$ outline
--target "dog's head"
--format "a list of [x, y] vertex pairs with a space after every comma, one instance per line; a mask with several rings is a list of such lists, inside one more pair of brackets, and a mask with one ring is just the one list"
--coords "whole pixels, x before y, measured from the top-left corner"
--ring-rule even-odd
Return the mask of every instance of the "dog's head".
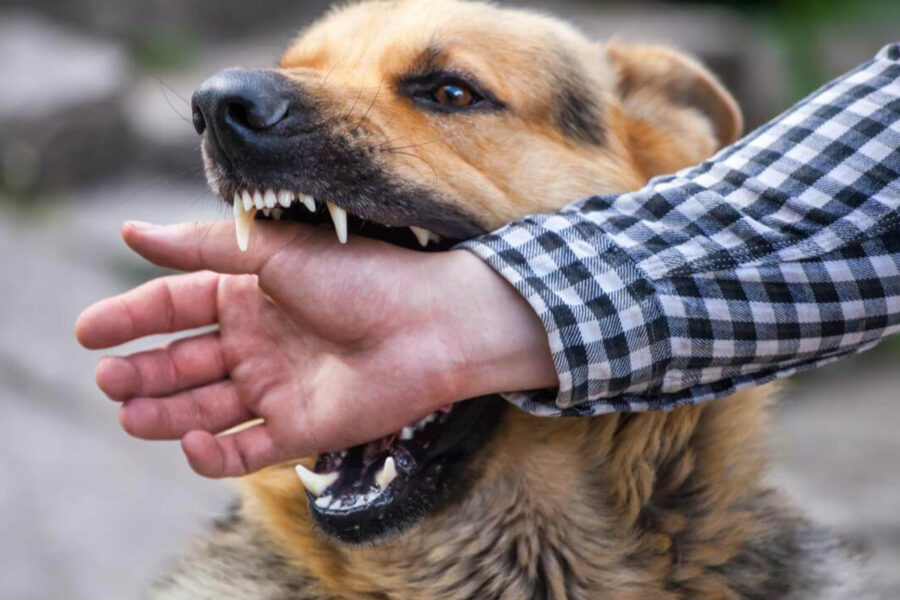
[[[238, 224], [246, 231], [252, 218], [277, 218], [336, 227], [341, 240], [347, 230], [414, 249], [440, 250], [531, 213], [553, 210], [585, 196], [638, 188], [650, 177], [696, 163], [737, 137], [742, 123], [734, 101], [703, 66], [667, 48], [592, 43], [568, 26], [542, 15], [458, 0], [395, 0], [365, 2], [336, 10], [304, 32], [286, 52], [278, 69], [226, 70], [206, 82], [193, 98], [195, 127], [204, 135], [203, 151], [211, 187], [235, 207]], [[480, 399], [438, 412], [386, 439], [340, 453], [319, 456], [316, 471], [341, 474], [318, 498], [310, 496], [310, 513], [329, 534], [346, 542], [366, 541], [409, 526], [447, 498], [458, 499], [477, 474], [472, 465], [486, 466], [483, 442], [496, 434], [504, 405], [500, 400]], [[534, 419], [519, 417], [507, 421], [504, 435], [531, 439], [527, 429]]]

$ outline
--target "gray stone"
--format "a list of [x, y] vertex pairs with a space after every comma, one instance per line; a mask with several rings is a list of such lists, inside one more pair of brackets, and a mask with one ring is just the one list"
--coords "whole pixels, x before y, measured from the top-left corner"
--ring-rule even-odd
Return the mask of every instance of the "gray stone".
[[893, 350], [862, 354], [791, 380], [774, 415], [776, 457], [774, 479], [793, 494], [799, 505], [818, 522], [829, 525], [866, 556], [875, 597], [885, 600], [900, 598], [900, 534], [900, 437], [897, 433], [900, 422], [900, 379], [896, 370], [897, 353]]
[[268, 0], [264, 3], [241, 0], [116, 0], [5, 0], [9, 4], [39, 10], [55, 19], [60, 20], [99, 32], [114, 35], [123, 39], [140, 39], [157, 32], [176, 29], [198, 33], [211, 38], [263, 32], [275, 25], [291, 22], [298, 27], [332, 5], [331, 0]]
[[[0, 527], [0, 598], [27, 600], [62, 598], [73, 600], [117, 600], [135, 598], [200, 523], [225, 510], [234, 495], [230, 485], [198, 478], [188, 467], [177, 445], [141, 443], [129, 438], [117, 427], [117, 405], [104, 398], [92, 381], [93, 366], [100, 354], [79, 349], [72, 330], [77, 313], [93, 301], [122, 291], [153, 273], [119, 241], [118, 230], [125, 217], [161, 222], [221, 216], [218, 206], [203, 187], [163, 185], [158, 177], [146, 177], [93, 188], [52, 207], [39, 220], [28, 214], [14, 213], [0, 200], [0, 251], [10, 258], [0, 263], [0, 279], [6, 283], [0, 299], [0, 405], [5, 433], [0, 436]], [[161, 336], [122, 348], [126, 353], [165, 343], [169, 338]]]
[[127, 129], [119, 101], [130, 83], [131, 76], [126, 57], [120, 46], [79, 35], [27, 13], [5, 12], [0, 15], [0, 77], [4, 91], [0, 96], [0, 129], [5, 133], [0, 139], [0, 185], [19, 193], [59, 188], [85, 179], [115, 172], [128, 160], [132, 139]]

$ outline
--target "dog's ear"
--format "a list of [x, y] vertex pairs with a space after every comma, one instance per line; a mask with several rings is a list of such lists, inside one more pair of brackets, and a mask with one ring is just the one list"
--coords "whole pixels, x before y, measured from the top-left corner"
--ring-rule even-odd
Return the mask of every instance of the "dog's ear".
[[711, 72], [695, 60], [674, 50], [662, 47], [611, 43], [605, 49], [616, 78], [616, 91], [624, 111], [626, 134], [635, 157], [642, 165], [648, 176], [674, 171], [703, 160], [720, 148], [734, 142], [741, 133], [743, 122], [737, 103]]

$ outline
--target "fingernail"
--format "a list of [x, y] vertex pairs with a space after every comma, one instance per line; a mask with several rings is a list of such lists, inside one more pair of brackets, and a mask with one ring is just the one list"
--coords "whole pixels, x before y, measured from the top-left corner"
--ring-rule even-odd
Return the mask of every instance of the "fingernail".
[[150, 223], [142, 221], [138, 221], [130, 220], [125, 223], [126, 226], [133, 229], [141, 231], [149, 231], [157, 228], [157, 225]]

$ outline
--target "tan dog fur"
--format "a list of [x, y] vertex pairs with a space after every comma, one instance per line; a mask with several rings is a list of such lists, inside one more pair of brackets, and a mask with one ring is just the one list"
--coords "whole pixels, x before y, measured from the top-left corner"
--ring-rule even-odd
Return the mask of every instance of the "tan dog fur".
[[[762, 481], [768, 388], [757, 388], [716, 402], [664, 412], [574, 419], [538, 419], [508, 407], [498, 431], [474, 459], [482, 472], [469, 493], [458, 502], [431, 514], [401, 537], [367, 547], [344, 547], [319, 533], [309, 519], [303, 490], [290, 466], [273, 468], [244, 479], [242, 509], [205, 541], [159, 589], [158, 598], [241, 597], [335, 599], [404, 599], [523, 598], [643, 600], [825, 597], [821, 566], [834, 548], [780, 503]], [[543, 15], [454, 0], [372, 1], [336, 10], [304, 32], [285, 54], [280, 69], [315, 96], [317, 106], [333, 117], [331, 125], [374, 150], [384, 170], [429, 188], [489, 229], [532, 213], [551, 210], [588, 195], [639, 188], [651, 177], [699, 162], [740, 135], [741, 117], [732, 98], [702, 65], [675, 51], [659, 47], [592, 43], [568, 26]], [[397, 95], [389, 82], [429, 60], [473, 75], [509, 107], [500, 114], [425, 114]], [[563, 90], [580, 96], [577, 115], [566, 115]]]

